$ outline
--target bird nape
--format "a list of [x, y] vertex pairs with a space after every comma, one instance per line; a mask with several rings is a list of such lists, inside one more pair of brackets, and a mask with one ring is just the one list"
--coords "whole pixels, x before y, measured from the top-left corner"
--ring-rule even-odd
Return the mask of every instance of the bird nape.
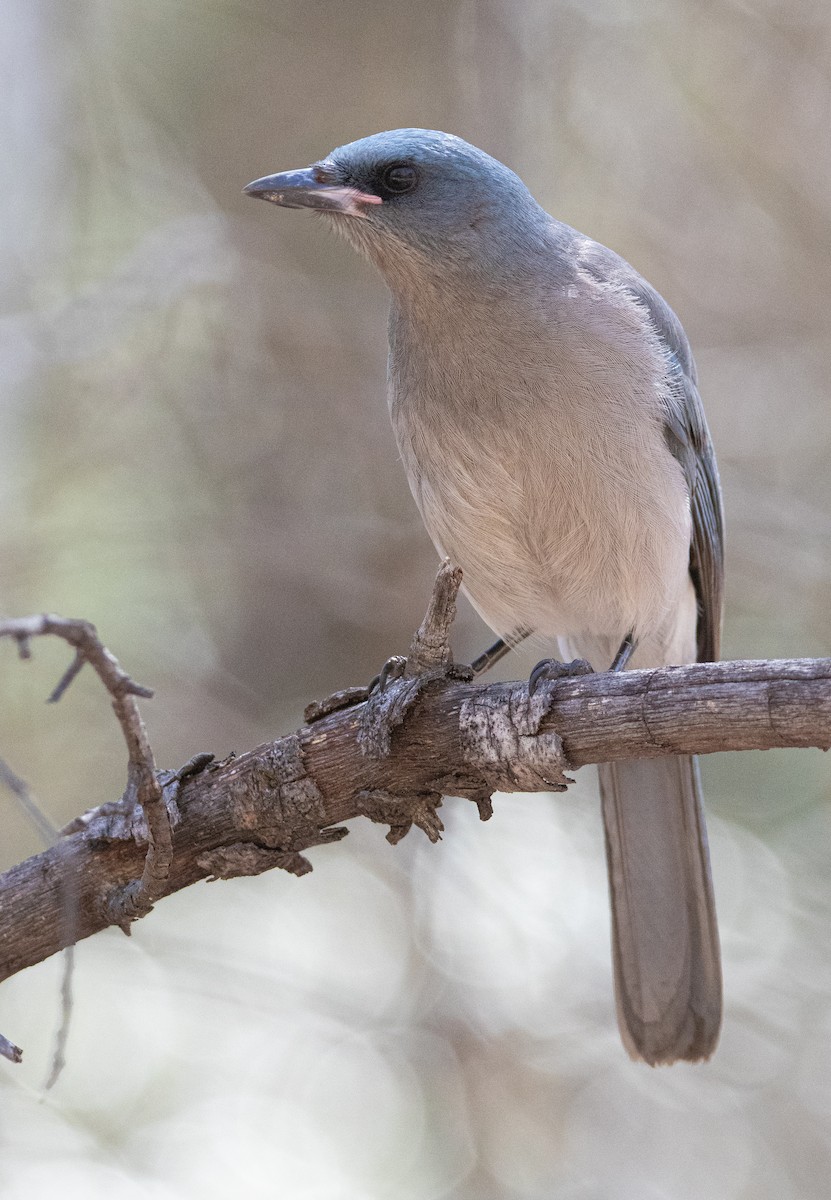
[[[507, 644], [521, 631], [558, 644], [563, 658], [587, 658], [596, 670], [607, 670], [628, 636], [634, 648], [627, 666], [646, 667], [713, 659], [719, 654], [723, 581], [723, 526], [719, 481], [690, 347], [677, 316], [655, 290], [619, 255], [546, 214], [514, 172], [481, 150], [448, 133], [400, 128], [340, 146], [310, 168], [266, 176], [244, 190], [285, 207], [306, 207], [325, 214], [380, 271], [391, 293], [389, 399], [393, 428], [416, 502], [436, 547], [464, 570], [464, 586], [476, 610]], [[664, 757], [599, 768], [611, 902], [614, 979], [619, 1025], [628, 1053], [651, 1064], [708, 1059], [717, 1044], [721, 1018], [720, 952], [698, 770], [691, 757]]]

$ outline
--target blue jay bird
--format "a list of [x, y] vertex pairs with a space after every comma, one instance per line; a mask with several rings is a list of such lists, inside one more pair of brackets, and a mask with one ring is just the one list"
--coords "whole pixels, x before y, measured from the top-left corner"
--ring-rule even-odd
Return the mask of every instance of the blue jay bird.
[[[389, 330], [389, 403], [395, 434], [415, 500], [437, 549], [463, 568], [465, 589], [478, 612], [501, 638], [489, 660], [525, 636], [558, 641], [562, 655], [587, 659], [596, 670], [717, 660], [719, 653], [723, 582], [723, 522], [718, 474], [689, 344], [677, 317], [657, 292], [617, 254], [548, 215], [509, 168], [457, 137], [431, 130], [405, 129], [376, 134], [335, 150], [313, 166], [257, 179], [245, 191], [286, 207], [310, 208], [322, 213], [381, 273], [392, 296]], [[720, 952], [697, 767], [691, 757], [664, 757], [599, 767], [612, 913], [613, 964], [619, 1025], [628, 1053], [651, 1064], [708, 1059], [716, 1046], [721, 1020]], [[532, 688], [548, 668], [543, 664], [532, 674]]]

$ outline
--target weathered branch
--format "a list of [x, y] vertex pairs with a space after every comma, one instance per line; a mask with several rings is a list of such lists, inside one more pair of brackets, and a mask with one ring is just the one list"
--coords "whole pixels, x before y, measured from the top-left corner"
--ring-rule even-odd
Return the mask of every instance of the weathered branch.
[[118, 924], [127, 932], [130, 922], [149, 913], [156, 899], [163, 894], [173, 852], [171, 824], [156, 771], [153, 754], [136, 701], [137, 696], [150, 698], [154, 693], [131, 678], [101, 641], [94, 626], [86, 620], [66, 618], [50, 614], [0, 621], [0, 638], [11, 638], [17, 642], [20, 658], [31, 658], [31, 638], [49, 635], [59, 636], [75, 648], [74, 659], [49, 697], [49, 703], [57, 703], [86, 663], [93, 668], [112, 698], [112, 705], [128, 749], [128, 778], [123, 803], [131, 810], [137, 801], [144, 814], [147, 830], [146, 849], [139, 877], [122, 883], [117, 889], [112, 889], [103, 901], [108, 917], [107, 924]]
[[[317, 705], [314, 721], [300, 730], [218, 764], [200, 755], [178, 772], [162, 774], [168, 809], [174, 817], [173, 856], [160, 892], [164, 896], [203, 879], [259, 873], [277, 865], [299, 875], [311, 869], [301, 851], [345, 836], [341, 823], [361, 815], [389, 824], [392, 841], [416, 823], [433, 839], [442, 831], [438, 811], [443, 794], [474, 799], [484, 820], [493, 790], [564, 790], [567, 771], [589, 763], [675, 754], [784, 747], [831, 746], [831, 660], [745, 661], [564, 678], [543, 684], [530, 700], [526, 683], [472, 684], [447, 662], [446, 645], [423, 627], [400, 678], [366, 700], [366, 689], [350, 689], [348, 707]], [[142, 873], [146, 849], [146, 823], [118, 803], [103, 806], [75, 822], [61, 843], [0, 876], [0, 980], [113, 923], [108, 897]], [[74, 920], [65, 920], [64, 899], [68, 892], [75, 898]], [[422, 673], [416, 680], [407, 673], [417, 660]]]

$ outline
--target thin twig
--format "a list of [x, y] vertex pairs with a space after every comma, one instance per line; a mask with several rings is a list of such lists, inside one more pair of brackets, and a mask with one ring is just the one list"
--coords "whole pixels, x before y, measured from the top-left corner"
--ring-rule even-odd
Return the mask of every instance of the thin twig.
[[18, 776], [4, 760], [0, 758], [0, 780], [13, 794], [36, 830], [41, 840], [45, 846], [53, 846], [59, 834], [57, 829], [31, 795], [30, 789], [23, 779]]
[[[44, 1086], [47, 1091], [58, 1081], [66, 1062], [66, 1050], [73, 1012], [72, 989], [74, 970], [74, 944], [68, 944], [64, 952], [61, 991], [61, 1014], [50, 1071]], [[32, 822], [46, 847], [55, 847], [61, 834], [32, 796], [28, 784], [12, 770], [4, 760], [0, 759], [0, 782], [4, 783], [15, 796], [21, 807]], [[60, 918], [68, 928], [71, 943], [76, 939], [72, 928], [77, 924], [77, 890], [71, 876], [67, 873], [62, 878], [64, 901]], [[22, 1061], [22, 1050], [13, 1047], [19, 1056], [12, 1061]]]
[[73, 1010], [73, 993], [72, 989], [75, 963], [75, 945], [68, 945], [64, 951], [64, 968], [61, 983], [61, 1015], [59, 1027], [56, 1035], [51, 1067], [44, 1088], [48, 1091], [56, 1084], [66, 1064], [66, 1053]]
[[80, 651], [76, 651], [74, 659], [48, 698], [47, 703], [57, 703], [80, 672], [86, 661], [85, 657]]
[[126, 795], [133, 797], [142, 807], [149, 831], [148, 846], [141, 878], [115, 890], [105, 901], [105, 910], [109, 923], [119, 925], [127, 931], [131, 922], [150, 911], [153, 904], [163, 893], [172, 858], [172, 834], [170, 820], [157, 776], [153, 755], [135, 697], [152, 697], [152, 690], [132, 680], [101, 641], [94, 626], [86, 620], [66, 618], [50, 614], [39, 615], [0, 621], [0, 637], [10, 637], [16, 641], [22, 657], [28, 657], [30, 640], [35, 637], [50, 635], [61, 637], [76, 649], [75, 658], [49, 697], [50, 703], [59, 700], [86, 662], [92, 667], [112, 697], [114, 710], [128, 748], [128, 785]]

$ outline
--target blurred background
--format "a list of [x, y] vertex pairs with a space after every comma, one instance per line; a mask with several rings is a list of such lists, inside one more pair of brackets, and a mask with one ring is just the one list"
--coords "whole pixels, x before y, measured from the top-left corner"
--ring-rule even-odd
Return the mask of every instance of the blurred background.
[[[370, 269], [312, 218], [250, 202], [240, 191], [251, 178], [314, 161], [336, 145], [384, 128], [415, 124], [454, 131], [511, 164], [551, 212], [623, 253], [679, 312], [694, 346], [723, 478], [728, 526], [727, 658], [830, 654], [831, 371], [831, 9], [819, 0], [232, 0], [4, 0], [0, 31], [3, 96], [0, 214], [0, 611], [10, 616], [45, 610], [90, 618], [127, 670], [157, 692], [143, 707], [160, 766], [177, 766], [196, 751], [237, 752], [298, 726], [305, 702], [372, 676], [387, 655], [404, 650], [422, 614], [437, 563], [398, 464], [384, 399], [386, 297]], [[126, 939], [112, 930], [79, 946], [68, 1066], [54, 1090], [43, 1094], [58, 1018], [59, 961], [45, 962], [0, 987], [0, 1030], [26, 1048], [23, 1066], [0, 1063], [0, 1183], [4, 1200], [21, 1197], [284, 1197], [314, 1200], [773, 1198], [827, 1197], [831, 1156], [831, 882], [829, 878], [829, 761], [816, 751], [710, 758], [704, 772], [725, 961], [726, 1021], [718, 1055], [708, 1067], [650, 1070], [625, 1058], [613, 1013], [602, 839], [592, 771], [566, 796], [500, 797], [488, 826], [462, 801], [445, 804], [446, 836], [435, 848], [417, 830], [394, 849], [365, 821], [341, 844], [312, 852], [315, 873], [202, 885], [166, 901]], [[107, 700], [85, 674], [56, 708], [42, 703], [69, 659], [65, 645], [41, 643], [28, 664], [0, 645], [0, 754], [28, 783], [55, 825], [123, 790], [124, 752]], [[3, 868], [41, 848], [13, 797], [1, 793]], [[453, 634], [458, 659], [480, 652], [491, 636], [465, 606]], [[522, 677], [531, 663], [517, 655], [502, 674]]]

